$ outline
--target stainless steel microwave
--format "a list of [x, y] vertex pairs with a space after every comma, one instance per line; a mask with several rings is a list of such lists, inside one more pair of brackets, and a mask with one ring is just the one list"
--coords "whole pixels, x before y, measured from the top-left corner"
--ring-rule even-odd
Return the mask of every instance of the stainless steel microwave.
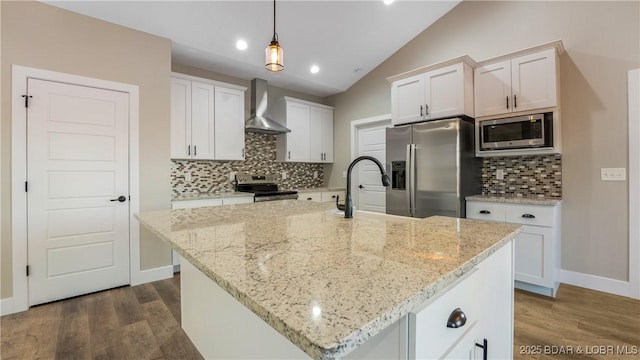
[[553, 147], [553, 112], [529, 115], [515, 117], [489, 120], [480, 121], [479, 126], [479, 130], [480, 150], [482, 151], [547, 147]]

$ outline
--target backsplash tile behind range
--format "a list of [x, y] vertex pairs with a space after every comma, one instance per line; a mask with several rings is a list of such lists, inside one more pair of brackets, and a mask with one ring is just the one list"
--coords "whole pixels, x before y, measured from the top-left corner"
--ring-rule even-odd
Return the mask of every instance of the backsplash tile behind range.
[[[482, 178], [484, 195], [552, 198], [562, 198], [562, 155], [537, 155], [535, 156], [501, 157], [491, 157], [483, 158]], [[495, 172], [501, 168], [504, 172], [504, 179], [498, 180]]]
[[[174, 196], [179, 195], [203, 193], [219, 191], [233, 191], [233, 184], [229, 177], [229, 172], [264, 173], [273, 173], [280, 174], [284, 171], [287, 175], [287, 179], [281, 180], [279, 184], [281, 188], [298, 188], [321, 187], [323, 183], [323, 165], [310, 163], [290, 163], [276, 162], [276, 135], [248, 133], [245, 136], [245, 161], [208, 161], [186, 160], [171, 160], [171, 182]], [[190, 182], [185, 181], [185, 174], [188, 170], [191, 174], [192, 178]], [[317, 170], [317, 177], [313, 176]]]

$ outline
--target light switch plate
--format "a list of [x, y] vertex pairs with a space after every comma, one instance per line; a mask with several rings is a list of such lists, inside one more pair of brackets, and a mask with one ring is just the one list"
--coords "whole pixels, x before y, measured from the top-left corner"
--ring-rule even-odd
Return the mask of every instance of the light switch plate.
[[624, 168], [601, 168], [601, 180], [604, 181], [625, 181], [626, 179], [626, 169]]
[[313, 176], [314, 179], [317, 179], [318, 177], [318, 171], [314, 171]]
[[503, 180], [504, 178], [504, 170], [502, 169], [497, 169], [496, 172], [496, 179], [499, 180]]
[[281, 176], [282, 180], [286, 180], [287, 179], [287, 175], [286, 171], [282, 171], [281, 174]]
[[235, 179], [236, 172], [230, 172], [229, 175], [229, 179], [230, 181], [234, 181]]
[[186, 171], [184, 175], [186, 183], [187, 182], [191, 182], [192, 180], [192, 175], [190, 171]]

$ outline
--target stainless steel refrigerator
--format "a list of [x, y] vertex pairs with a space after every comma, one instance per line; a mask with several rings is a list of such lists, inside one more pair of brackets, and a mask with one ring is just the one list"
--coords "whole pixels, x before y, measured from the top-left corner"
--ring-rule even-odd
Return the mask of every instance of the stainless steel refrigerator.
[[386, 213], [390, 214], [423, 218], [434, 215], [457, 217], [465, 217], [465, 196], [481, 194], [481, 159], [475, 157], [474, 134], [474, 125], [472, 119], [453, 118], [393, 127], [386, 130], [386, 159], [387, 173], [391, 175], [392, 185], [386, 189]]

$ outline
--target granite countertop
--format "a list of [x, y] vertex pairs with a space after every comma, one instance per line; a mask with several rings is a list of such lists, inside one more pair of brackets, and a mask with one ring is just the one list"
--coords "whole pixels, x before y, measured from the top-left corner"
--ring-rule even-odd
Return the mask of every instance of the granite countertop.
[[187, 260], [240, 302], [314, 359], [333, 359], [342, 357], [395, 322], [451, 283], [517, 235], [520, 230], [518, 225], [434, 216], [425, 220], [359, 211], [349, 220], [335, 213], [333, 204], [284, 200], [279, 201], [215, 207], [147, 212], [138, 216], [141, 223], [167, 242]]
[[465, 199], [472, 201], [484, 201], [488, 202], [509, 203], [514, 204], [533, 205], [554, 206], [562, 202], [562, 198], [545, 198], [527, 197], [505, 196], [476, 195], [471, 196], [466, 196]]
[[217, 192], [205, 193], [187, 194], [173, 195], [171, 201], [201, 200], [210, 199], [228, 198], [235, 197], [253, 197], [254, 195], [253, 193], [245, 192], [228, 191], [226, 192]]

